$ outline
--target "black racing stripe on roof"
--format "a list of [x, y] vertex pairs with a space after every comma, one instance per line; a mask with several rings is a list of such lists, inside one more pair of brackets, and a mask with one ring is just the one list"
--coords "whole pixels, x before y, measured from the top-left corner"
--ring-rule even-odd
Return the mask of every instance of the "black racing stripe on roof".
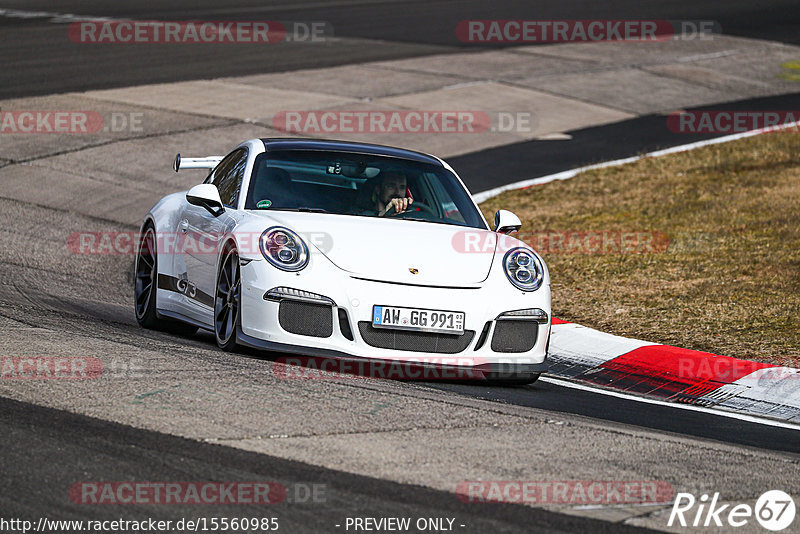
[[400, 148], [367, 143], [333, 140], [278, 138], [262, 138], [266, 151], [281, 150], [321, 150], [347, 152], [394, 157], [442, 166], [441, 162], [435, 157], [419, 152]]

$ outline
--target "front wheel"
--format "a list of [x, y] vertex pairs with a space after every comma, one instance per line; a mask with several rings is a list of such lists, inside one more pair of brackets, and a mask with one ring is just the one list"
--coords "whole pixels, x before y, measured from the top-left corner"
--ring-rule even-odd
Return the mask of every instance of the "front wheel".
[[486, 373], [486, 380], [489, 385], [506, 386], [516, 386], [532, 384], [538, 380], [541, 373], [515, 373], [511, 374], [505, 373]]
[[230, 244], [224, 248], [219, 271], [217, 277], [214, 311], [214, 323], [216, 340], [219, 347], [226, 351], [233, 351], [236, 347], [236, 331], [241, 322], [241, 308], [240, 303], [241, 291], [240, 268], [239, 259], [236, 249]]

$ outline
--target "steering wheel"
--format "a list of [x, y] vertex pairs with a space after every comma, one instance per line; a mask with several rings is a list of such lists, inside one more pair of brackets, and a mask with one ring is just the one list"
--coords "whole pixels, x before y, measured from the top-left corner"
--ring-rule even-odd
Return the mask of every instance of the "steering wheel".
[[386, 216], [395, 217], [401, 216], [418, 211], [414, 208], [420, 208], [420, 211], [427, 213], [438, 218], [438, 216], [434, 210], [429, 206], [419, 201], [415, 201], [411, 204], [410, 204], [408, 209], [402, 212], [397, 212], [393, 206], [389, 213], [387, 212]]

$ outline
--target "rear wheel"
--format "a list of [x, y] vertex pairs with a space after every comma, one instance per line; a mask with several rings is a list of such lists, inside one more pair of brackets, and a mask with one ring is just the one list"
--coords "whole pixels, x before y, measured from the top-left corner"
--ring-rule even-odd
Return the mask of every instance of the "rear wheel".
[[182, 322], [165, 320], [158, 317], [156, 306], [158, 273], [157, 244], [154, 228], [149, 224], [140, 238], [135, 265], [135, 276], [134, 289], [135, 311], [137, 322], [144, 328], [159, 330], [182, 335], [192, 335], [197, 331], [197, 327]]
[[224, 249], [217, 279], [214, 310], [214, 319], [215, 333], [218, 346], [226, 351], [233, 351], [236, 347], [236, 332], [241, 320], [240, 298], [241, 294], [240, 267], [238, 253], [232, 245], [228, 244]]
[[135, 266], [135, 310], [137, 322], [145, 328], [156, 329], [159, 322], [156, 312], [157, 270], [157, 258], [155, 234], [152, 226], [148, 226], [140, 239]]

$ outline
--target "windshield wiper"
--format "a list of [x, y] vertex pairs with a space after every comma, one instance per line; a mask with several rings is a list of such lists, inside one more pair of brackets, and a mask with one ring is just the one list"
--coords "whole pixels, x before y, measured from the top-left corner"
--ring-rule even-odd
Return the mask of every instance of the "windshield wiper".
[[403, 218], [398, 218], [398, 220], [406, 220], [424, 222], [437, 222], [435, 221], [431, 221], [430, 219], [426, 219], [414, 217], [401, 217]]
[[[301, 207], [295, 208], [275, 207], [271, 207], [270, 210], [273, 211], [284, 211], [301, 212], [324, 213], [330, 213], [326, 210], [321, 208]], [[269, 209], [267, 208], [257, 208], [255, 209]]]

